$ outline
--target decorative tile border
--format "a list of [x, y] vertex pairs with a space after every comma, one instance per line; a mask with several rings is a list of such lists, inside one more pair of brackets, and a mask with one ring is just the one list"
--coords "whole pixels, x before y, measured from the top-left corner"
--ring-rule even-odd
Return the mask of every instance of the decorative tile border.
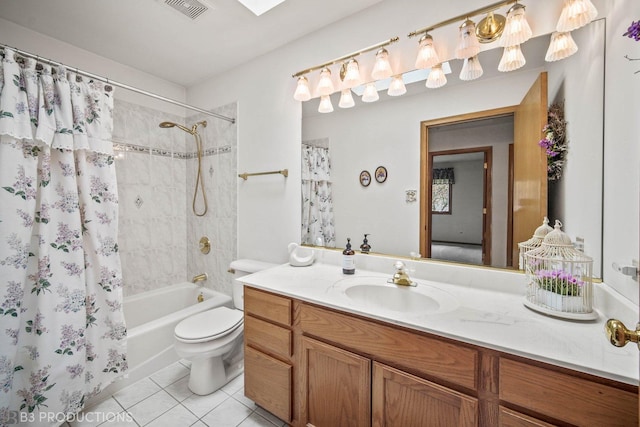
[[[113, 150], [117, 152], [130, 152], [174, 158], [185, 159], [193, 159], [198, 157], [196, 152], [191, 153], [173, 152], [169, 150], [159, 149], [126, 143], [113, 142]], [[229, 144], [225, 146], [219, 147], [204, 150], [203, 155], [204, 157], [232, 152], [232, 148]]]

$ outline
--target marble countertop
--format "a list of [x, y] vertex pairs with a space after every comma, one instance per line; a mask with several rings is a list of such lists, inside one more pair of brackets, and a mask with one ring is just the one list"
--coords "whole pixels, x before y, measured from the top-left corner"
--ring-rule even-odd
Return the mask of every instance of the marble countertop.
[[441, 295], [450, 296], [449, 301], [455, 301], [446, 311], [427, 314], [418, 311], [410, 313], [356, 304], [346, 296], [341, 285], [346, 280], [363, 280], [385, 281], [391, 277], [392, 269], [387, 273], [359, 268], [353, 276], [343, 275], [339, 265], [324, 263], [316, 263], [308, 267], [295, 267], [285, 264], [240, 278], [240, 282], [265, 290], [313, 303], [471, 344], [477, 345], [630, 384], [637, 385], [639, 376], [638, 349], [632, 343], [622, 348], [616, 348], [609, 343], [604, 331], [605, 313], [598, 311], [598, 320], [584, 322], [563, 320], [534, 312], [523, 305], [524, 288], [517, 286], [507, 287], [493, 284], [479, 287], [478, 280], [486, 282], [495, 274], [495, 283], [523, 279], [513, 274], [504, 276], [480, 269], [471, 269], [465, 273], [456, 270], [458, 284], [453, 284], [421, 279], [420, 277], [442, 276], [434, 266], [432, 275], [414, 271], [412, 277], [420, 286], [436, 288]]

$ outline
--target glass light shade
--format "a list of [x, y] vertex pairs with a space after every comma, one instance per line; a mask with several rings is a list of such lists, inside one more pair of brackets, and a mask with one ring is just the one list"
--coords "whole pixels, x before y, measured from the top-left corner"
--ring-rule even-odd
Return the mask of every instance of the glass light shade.
[[556, 27], [556, 31], [561, 32], [566, 32], [574, 30], [587, 24], [597, 17], [598, 12], [597, 10], [590, 0], [566, 0]]
[[331, 102], [330, 96], [326, 95], [322, 95], [321, 98], [318, 110], [318, 112], [323, 113], [330, 113], [334, 111], [333, 106]]
[[532, 36], [532, 32], [525, 15], [525, 7], [517, 2], [515, 5], [510, 8], [507, 14], [505, 26], [503, 33], [500, 39], [500, 46], [505, 47], [519, 45], [530, 39]]
[[371, 76], [374, 80], [380, 80], [388, 78], [392, 76], [393, 72], [390, 65], [388, 51], [382, 47], [376, 54], [376, 58], [374, 66], [372, 71]]
[[358, 62], [354, 59], [350, 59], [346, 66], [346, 71], [343, 82], [345, 88], [351, 88], [360, 85], [362, 81]]
[[477, 55], [473, 57], [464, 59], [464, 64], [459, 76], [461, 80], [467, 81], [476, 79], [482, 76], [483, 70]]
[[341, 92], [341, 96], [339, 102], [339, 107], [342, 108], [350, 108], [355, 106], [355, 103], [352, 94], [351, 89], [343, 89]]
[[551, 37], [551, 41], [545, 57], [546, 62], [551, 62], [567, 58], [577, 52], [578, 48], [573, 39], [570, 32], [554, 32]]
[[294, 99], [298, 101], [307, 101], [311, 99], [309, 84], [308, 80], [304, 76], [298, 77], [297, 85], [296, 89], [294, 93]]
[[480, 43], [476, 35], [475, 30], [476, 27], [474, 22], [468, 19], [460, 26], [459, 33], [459, 39], [456, 51], [456, 57], [459, 59], [469, 58], [477, 55], [480, 51]]
[[419, 45], [419, 49], [415, 64], [415, 67], [419, 69], [426, 69], [432, 67], [440, 62], [437, 52], [435, 49], [432, 36], [426, 33], [420, 40]]
[[400, 96], [406, 93], [407, 91], [406, 87], [404, 83], [401, 75], [397, 75], [392, 78], [387, 94], [390, 96]]
[[520, 68], [526, 64], [526, 60], [521, 50], [520, 45], [517, 45], [504, 48], [503, 54], [498, 67], [498, 70], [502, 72], [507, 72], [515, 70]]
[[334, 86], [331, 77], [331, 70], [325, 67], [321, 71], [320, 75], [320, 79], [317, 86], [316, 91], [318, 95], [323, 96], [329, 95], [334, 92]]
[[363, 102], [367, 102], [368, 103], [377, 101], [379, 99], [379, 95], [376, 88], [375, 83], [368, 83], [365, 87], [365, 89], [361, 99], [362, 99]]
[[440, 63], [431, 68], [428, 77], [426, 81], [426, 88], [438, 88], [443, 86], [447, 83], [447, 79]]

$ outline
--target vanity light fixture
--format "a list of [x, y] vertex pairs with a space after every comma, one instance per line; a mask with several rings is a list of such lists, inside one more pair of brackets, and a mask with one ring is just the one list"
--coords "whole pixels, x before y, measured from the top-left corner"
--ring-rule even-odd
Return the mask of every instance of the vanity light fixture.
[[334, 87], [331, 76], [331, 72], [329, 68], [325, 67], [321, 70], [320, 79], [316, 88], [316, 93], [321, 96], [325, 96], [329, 95], [334, 92]]
[[433, 38], [430, 34], [426, 33], [420, 38], [419, 43], [419, 49], [415, 64], [416, 69], [425, 69], [430, 68], [439, 63], [440, 61], [438, 54], [434, 46]]
[[371, 103], [376, 101], [379, 100], [379, 96], [375, 83], [371, 82], [373, 83], [368, 83], [366, 84], [364, 92], [361, 98], [363, 102], [367, 103]]
[[533, 34], [525, 15], [525, 6], [517, 3], [511, 7], [507, 13], [505, 28], [499, 41], [501, 46], [505, 47], [519, 45], [529, 40]]
[[298, 101], [307, 101], [311, 99], [311, 95], [310, 90], [309, 83], [306, 77], [300, 76], [298, 79], [297, 86], [294, 95], [294, 99]]
[[[398, 41], [398, 36], [348, 54], [316, 66], [302, 70], [292, 75], [292, 77], [298, 79], [298, 85], [294, 94], [294, 100], [305, 100], [303, 85], [309, 83], [304, 75], [320, 70], [320, 78], [314, 94], [311, 96], [318, 97], [328, 96], [336, 90], [331, 75], [331, 71], [329, 67], [336, 64], [341, 64], [340, 75], [344, 88], [351, 88], [362, 84], [362, 79], [360, 73], [359, 65], [355, 58], [357, 56], [367, 52], [374, 51], [382, 52], [386, 53], [388, 64], [388, 52], [384, 47], [389, 45]], [[390, 65], [388, 74], [385, 78], [390, 77], [392, 73]], [[324, 105], [326, 106], [327, 102], [325, 100]]]
[[459, 28], [459, 33], [458, 44], [456, 50], [456, 57], [459, 59], [466, 59], [477, 55], [480, 51], [480, 43], [476, 34], [476, 27], [474, 22], [467, 18]]
[[594, 19], [597, 17], [598, 12], [597, 10], [590, 0], [565, 0], [565, 2], [559, 19], [556, 28], [556, 32], [565, 32], [572, 31], [590, 23]]
[[342, 65], [341, 72], [341, 77], [345, 88], [351, 88], [360, 85], [362, 82], [358, 61], [354, 59], [350, 59], [347, 63]]
[[466, 58], [464, 61], [463, 67], [460, 73], [459, 77], [461, 80], [468, 81], [476, 79], [482, 76], [483, 70], [477, 55], [470, 58]]
[[445, 74], [442, 68], [442, 64], [438, 64], [432, 67], [426, 81], [426, 87], [433, 89], [438, 88], [443, 86], [447, 83], [447, 79]]
[[554, 32], [551, 36], [551, 41], [545, 57], [546, 62], [551, 62], [567, 58], [577, 52], [578, 48], [572, 37], [570, 32]]
[[376, 56], [375, 63], [372, 71], [371, 76], [374, 80], [382, 80], [391, 77], [393, 73], [389, 60], [389, 56], [388, 52], [385, 48], [381, 48], [381, 49], [377, 51]]
[[318, 112], [323, 113], [330, 113], [334, 111], [330, 96], [328, 95], [322, 95], [321, 98], [318, 110]]
[[392, 77], [390, 85], [387, 92], [388, 96], [400, 96], [406, 93], [407, 91], [406, 87], [403, 81], [402, 75], [397, 75]]
[[340, 108], [350, 108], [356, 105], [355, 104], [352, 94], [351, 89], [343, 89], [341, 92], [341, 96], [338, 104]]
[[513, 71], [522, 67], [526, 64], [526, 60], [522, 52], [519, 44], [513, 46], [505, 47], [498, 68], [499, 72], [506, 72]]

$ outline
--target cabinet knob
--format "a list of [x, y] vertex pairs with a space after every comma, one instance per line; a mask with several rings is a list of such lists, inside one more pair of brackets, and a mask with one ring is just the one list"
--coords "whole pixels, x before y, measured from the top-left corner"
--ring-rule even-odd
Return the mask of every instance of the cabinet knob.
[[629, 342], [633, 342], [637, 344], [640, 350], [640, 344], [639, 340], [640, 336], [640, 323], [636, 326], [636, 330], [631, 330], [627, 329], [623, 322], [616, 319], [609, 319], [604, 327], [608, 338], [611, 344], [618, 347], [623, 347]]
[[313, 424], [309, 423], [308, 424], [307, 422], [306, 427], [315, 427]]

